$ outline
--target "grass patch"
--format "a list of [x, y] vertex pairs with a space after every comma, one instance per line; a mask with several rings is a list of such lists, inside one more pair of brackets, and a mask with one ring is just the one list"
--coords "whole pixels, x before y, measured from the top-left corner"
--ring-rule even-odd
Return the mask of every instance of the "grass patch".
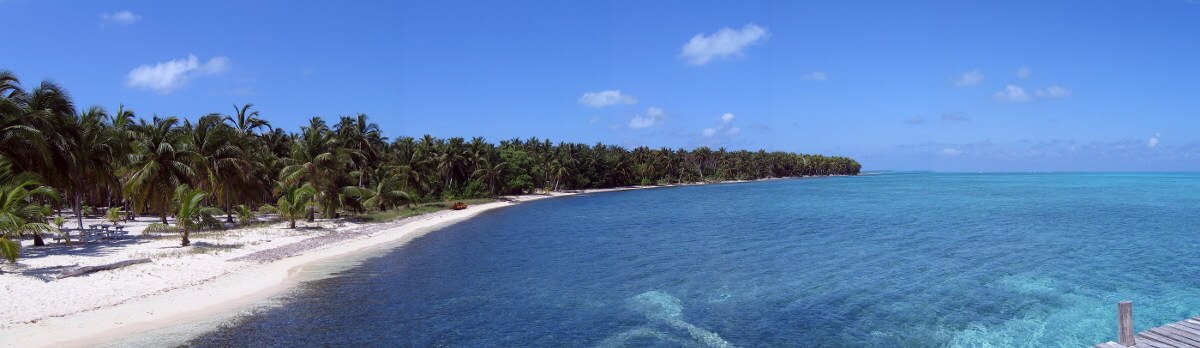
[[365, 214], [364, 216], [368, 221], [377, 222], [384, 222], [425, 214], [449, 209], [452, 204], [460, 201], [466, 203], [468, 207], [488, 203], [495, 202], [495, 199], [485, 198], [480, 198], [476, 199], [469, 199], [415, 204], [410, 208], [395, 209], [387, 211], [376, 211]]

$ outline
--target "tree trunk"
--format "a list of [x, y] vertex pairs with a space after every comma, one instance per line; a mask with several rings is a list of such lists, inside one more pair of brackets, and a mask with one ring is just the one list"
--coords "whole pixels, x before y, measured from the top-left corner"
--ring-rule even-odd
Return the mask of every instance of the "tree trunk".
[[289, 219], [289, 228], [291, 229], [295, 229], [296, 227], [296, 222], [294, 217]]
[[32, 234], [34, 242], [33, 246], [45, 246], [45, 243], [40, 233], [41, 232], [36, 232], [32, 232]]
[[73, 194], [74, 202], [74, 210], [77, 218], [78, 228], [83, 229], [82, 212], [81, 207], [81, 196], [77, 189]]
[[184, 228], [182, 238], [181, 246], [185, 247], [189, 246], [190, 242], [189, 237], [190, 232], [188, 228]]
[[308, 222], [314, 222], [315, 220], [315, 208], [311, 206], [307, 208], [306, 218]]

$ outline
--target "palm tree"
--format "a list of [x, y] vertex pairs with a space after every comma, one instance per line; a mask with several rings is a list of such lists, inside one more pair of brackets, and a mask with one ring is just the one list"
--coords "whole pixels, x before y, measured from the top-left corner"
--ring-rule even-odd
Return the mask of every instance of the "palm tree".
[[[309, 184], [315, 191], [316, 195], [315, 200], [322, 206], [324, 215], [331, 218], [338, 207], [338, 194], [342, 186], [338, 184], [339, 179], [347, 175], [346, 166], [352, 150], [345, 148], [319, 117], [315, 117], [310, 120], [310, 125], [302, 128], [303, 133], [293, 145], [290, 158], [286, 159], [287, 166], [280, 172], [285, 182], [293, 185], [297, 185], [303, 182]], [[314, 217], [310, 205], [309, 221], [313, 221]]]
[[66, 170], [64, 174], [69, 178], [69, 188], [73, 198], [73, 204], [78, 227], [83, 228], [82, 214], [83, 196], [91, 192], [100, 192], [106, 188], [118, 186], [115, 163], [122, 143], [116, 134], [105, 125], [104, 119], [108, 116], [102, 107], [94, 106], [88, 110], [71, 118], [61, 126], [67, 130], [62, 132], [68, 153], [63, 154], [66, 158]]
[[189, 238], [190, 231], [210, 221], [215, 222], [214, 216], [225, 214], [219, 209], [202, 205], [207, 194], [198, 189], [193, 189], [187, 185], [181, 185], [176, 189], [174, 198], [176, 222], [176, 226], [182, 230], [182, 237], [181, 246], [189, 246], [190, 242]]
[[488, 182], [489, 188], [489, 194], [496, 195], [496, 182], [504, 173], [504, 171], [508, 164], [504, 161], [500, 161], [494, 165], [491, 164], [490, 160], [486, 159], [481, 160], [479, 167], [473, 174], [474, 177], [479, 177]]
[[48, 207], [37, 203], [37, 199], [58, 200], [59, 196], [53, 188], [42, 185], [35, 175], [27, 172], [17, 174], [13, 172], [11, 164], [8, 160], [0, 158], [0, 255], [10, 262], [15, 262], [20, 253], [20, 244], [19, 240], [24, 234], [29, 233], [40, 239], [40, 232], [51, 232], [55, 230], [47, 223], [47, 217], [51, 212]]
[[139, 212], [145, 209], [156, 211], [161, 215], [162, 223], [166, 224], [170, 206], [170, 201], [175, 188], [188, 183], [195, 175], [195, 171], [190, 165], [198, 155], [193, 151], [187, 141], [187, 133], [177, 125], [179, 120], [175, 117], [159, 118], [155, 116], [151, 123], [142, 122], [139, 126], [132, 143], [135, 152], [130, 155], [124, 186], [125, 195], [135, 202]]
[[222, 121], [227, 121], [242, 134], [253, 134], [254, 130], [262, 127], [271, 128], [269, 122], [259, 117], [259, 111], [248, 111], [254, 104], [247, 103], [240, 107], [234, 104], [235, 112], [234, 116], [226, 115], [222, 117]]
[[233, 223], [232, 209], [235, 200], [245, 195], [248, 180], [253, 170], [253, 166], [244, 150], [235, 144], [240, 138], [238, 130], [222, 122], [222, 115], [210, 114], [200, 118], [194, 127], [189, 123], [185, 123], [185, 128], [191, 136], [190, 141], [197, 154], [193, 166], [199, 174], [197, 178], [199, 188], [213, 193], [213, 197], [217, 203], [231, 213], [227, 217], [227, 222]]
[[406, 192], [400, 189], [402, 181], [398, 175], [394, 175], [389, 168], [381, 168], [376, 170], [372, 178], [373, 182], [370, 186], [360, 189], [361, 193], [360, 196], [363, 200], [362, 204], [367, 207], [373, 208], [383, 211], [395, 206], [403, 204], [407, 205], [412, 203], [412, 197]]
[[281, 218], [286, 219], [289, 223], [289, 228], [293, 229], [296, 228], [296, 221], [307, 209], [313, 205], [313, 198], [315, 194], [315, 190], [308, 184], [302, 185], [290, 185], [278, 180], [277, 185], [278, 191], [280, 196], [274, 207], [267, 205], [264, 206], [264, 210], [277, 212]]

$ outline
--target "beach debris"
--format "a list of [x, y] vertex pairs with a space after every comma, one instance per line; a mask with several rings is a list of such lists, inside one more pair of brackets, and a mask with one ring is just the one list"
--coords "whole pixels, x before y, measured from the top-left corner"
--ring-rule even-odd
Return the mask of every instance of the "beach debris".
[[459, 201], [454, 203], [451, 207], [452, 210], [462, 210], [467, 208], [467, 205], [463, 202]]
[[136, 264], [152, 262], [150, 258], [143, 258], [141, 259], [137, 259], [122, 261], [114, 263], [96, 266], [87, 266], [64, 271], [56, 278], [60, 279], [84, 275], [100, 271], [120, 268]]

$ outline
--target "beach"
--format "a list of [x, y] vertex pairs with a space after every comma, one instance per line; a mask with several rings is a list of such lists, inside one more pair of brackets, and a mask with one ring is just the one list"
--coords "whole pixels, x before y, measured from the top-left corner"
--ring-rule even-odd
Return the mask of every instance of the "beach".
[[[5, 265], [0, 276], [0, 288], [8, 295], [0, 310], [6, 314], [0, 321], [0, 335], [6, 338], [4, 345], [16, 347], [56, 346], [90, 346], [127, 339], [132, 335], [232, 313], [265, 300], [299, 283], [306, 267], [316, 262], [361, 256], [371, 249], [391, 249], [419, 236], [488, 211], [538, 199], [593, 193], [654, 187], [640, 186], [610, 189], [583, 190], [503, 197], [500, 201], [473, 206], [463, 210], [445, 210], [381, 223], [358, 223], [336, 220], [318, 220], [311, 224], [300, 222], [297, 229], [288, 229], [284, 221], [263, 226], [193, 234], [193, 246], [182, 248], [173, 233], [154, 238], [128, 238], [65, 246], [47, 239], [47, 247], [27, 247], [27, 252], [34, 256], [21, 259], [18, 265]], [[151, 262], [80, 276], [58, 279], [59, 272], [80, 267], [101, 265], [138, 258], [151, 258]], [[158, 221], [157, 217], [143, 217], [128, 225], [129, 235], [138, 235], [149, 223]], [[98, 219], [84, 219], [85, 224], [99, 223]]]

